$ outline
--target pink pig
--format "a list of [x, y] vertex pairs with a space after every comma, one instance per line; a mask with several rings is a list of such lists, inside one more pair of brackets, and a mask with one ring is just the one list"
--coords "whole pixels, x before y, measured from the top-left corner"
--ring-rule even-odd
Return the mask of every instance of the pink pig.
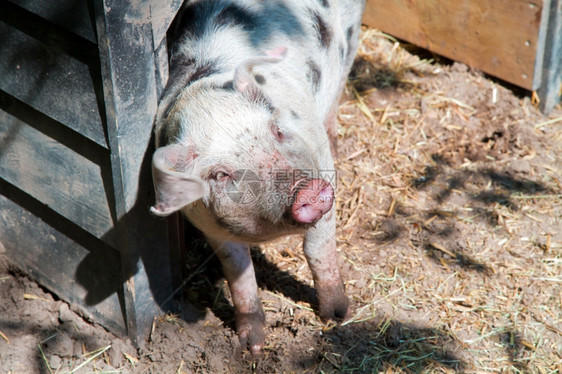
[[203, 232], [220, 260], [232, 294], [237, 331], [242, 345], [256, 355], [264, 345], [265, 315], [260, 301], [248, 245], [264, 242], [287, 234], [304, 234], [304, 253], [312, 272], [319, 301], [319, 315], [325, 319], [342, 320], [349, 316], [348, 302], [337, 262], [334, 207], [335, 173], [330, 146], [335, 146], [337, 105], [357, 48], [359, 29], [364, 0], [290, 0], [284, 1], [188, 1], [182, 10], [170, 61], [170, 79], [161, 101], [155, 129], [158, 148], [153, 157], [153, 176], [157, 202], [150, 210], [159, 217], [181, 210], [193, 225]]

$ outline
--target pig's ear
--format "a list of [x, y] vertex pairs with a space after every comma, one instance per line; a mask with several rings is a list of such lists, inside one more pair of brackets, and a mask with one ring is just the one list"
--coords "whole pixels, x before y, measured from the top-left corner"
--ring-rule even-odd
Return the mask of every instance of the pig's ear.
[[193, 161], [194, 156], [183, 146], [175, 144], [162, 147], [157, 149], [153, 156], [152, 167], [153, 178], [156, 197], [156, 204], [149, 210], [154, 214], [161, 217], [167, 216], [181, 209], [187, 205], [201, 198], [205, 192], [205, 182], [199, 177], [176, 171], [172, 169], [184, 168]]
[[287, 47], [279, 47], [272, 50], [265, 51], [265, 55], [250, 58], [246, 60], [238, 66], [235, 72], [233, 83], [235, 89], [243, 93], [256, 90], [257, 89], [255, 80], [252, 74], [252, 70], [255, 65], [270, 63], [276, 63], [282, 61], [285, 57], [287, 53]]

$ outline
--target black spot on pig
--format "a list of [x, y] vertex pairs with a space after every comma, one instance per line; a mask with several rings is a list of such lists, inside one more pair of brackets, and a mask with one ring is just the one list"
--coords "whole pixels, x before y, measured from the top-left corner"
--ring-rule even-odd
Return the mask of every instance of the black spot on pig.
[[355, 34], [355, 30], [353, 26], [350, 26], [347, 30], [346, 34], [347, 48], [346, 58], [351, 58], [351, 54], [355, 52], [354, 51], [351, 47], [351, 46], [353, 43], [354, 36]]
[[274, 114], [276, 111], [276, 109], [271, 101], [270, 101], [266, 96], [263, 102], [262, 100], [262, 103], [266, 108], [270, 114]]
[[265, 77], [262, 75], [258, 74], [257, 73], [254, 77], [257, 83], [262, 85], [266, 83]]
[[350, 26], [347, 30], [346, 36], [348, 45], [350, 45], [352, 41], [353, 33], [354, 35], [354, 30], [353, 26]]
[[292, 118], [296, 120], [300, 120], [300, 116], [293, 110], [291, 110], [291, 114]]
[[175, 22], [171, 26], [167, 33], [167, 37], [168, 41], [178, 40], [180, 36], [188, 34], [190, 37], [200, 36], [200, 32], [198, 32], [194, 24], [195, 19], [194, 15], [197, 13], [194, 10], [202, 8], [200, 2], [195, 4], [190, 4], [190, 6], [185, 6], [180, 9], [177, 14]]
[[252, 41], [256, 45], [254, 38], [257, 38], [261, 41], [267, 42], [272, 34], [283, 33], [294, 39], [297, 38], [302, 38], [304, 35], [304, 31], [303, 27], [291, 9], [288, 8], [287, 5], [280, 1], [265, 1], [263, 11], [260, 15], [262, 28], [256, 31], [252, 37]]
[[161, 147], [168, 145], [169, 141], [168, 131], [168, 127], [166, 126], [164, 126], [158, 135], [158, 146]]
[[194, 69], [195, 65], [195, 59], [192, 57], [186, 56], [182, 54], [178, 54], [173, 57], [170, 62], [170, 72], [177, 74], [169, 76], [172, 78], [177, 79], [177, 75], [183, 75], [188, 74], [188, 72]]
[[329, 8], [330, 6], [329, 1], [327, 0], [320, 0], [321, 5], [326, 8]]
[[311, 82], [313, 90], [318, 93], [320, 87], [321, 77], [321, 71], [318, 65], [312, 60], [308, 60], [307, 64], [307, 79]]
[[228, 80], [230, 81], [225, 82], [223, 86], [222, 87], [223, 89], [228, 90], [234, 90], [233, 80]]
[[198, 67], [197, 67], [193, 73], [189, 78], [187, 83], [186, 86], [189, 85], [194, 82], [201, 79], [212, 75], [218, 72], [219, 71], [215, 64], [211, 62]]
[[220, 1], [208, 2], [188, 2], [183, 6], [178, 14], [179, 21], [174, 29], [183, 31], [181, 36], [191, 39], [197, 39], [203, 36], [207, 30], [214, 28], [219, 28], [237, 26], [241, 26], [245, 31], [249, 32], [255, 29], [259, 26], [260, 20], [257, 15], [235, 4], [229, 4], [225, 1]]
[[219, 13], [216, 18], [216, 25], [219, 27], [230, 26], [234, 25], [237, 26], [241, 26], [245, 31], [250, 32], [256, 29], [259, 25], [260, 20], [258, 16], [243, 8], [239, 6], [234, 4], [230, 4]]
[[316, 25], [316, 29], [318, 33], [318, 37], [321, 44], [323, 48], [328, 48], [331, 42], [332, 36], [332, 32], [320, 14], [314, 12], [312, 15], [315, 21]]
[[196, 64], [194, 58], [181, 55], [174, 55], [170, 63], [170, 76], [168, 80], [168, 86], [180, 86], [181, 88], [189, 86], [191, 83], [219, 72], [217, 61], [212, 61]]
[[[162, 97], [170, 96], [168, 97], [178, 96], [182, 89], [190, 85], [197, 80], [216, 74], [219, 70], [216, 62], [209, 62], [196, 66], [194, 59], [179, 55], [172, 58], [170, 65], [170, 74], [167, 85], [162, 95]], [[163, 113], [164, 119], [168, 116], [175, 103], [175, 100], [170, 100], [164, 109]]]
[[180, 89], [186, 85], [186, 78], [192, 75], [195, 70], [195, 60], [187, 56], [180, 54], [173, 56], [170, 62], [169, 77], [167, 85], [163, 93], [165, 95], [175, 91], [179, 88]]
[[207, 32], [214, 29], [238, 27], [248, 33], [253, 46], [258, 47], [269, 40], [272, 35], [282, 33], [294, 38], [302, 37], [304, 33], [302, 26], [291, 10], [284, 4], [280, 2], [266, 1], [262, 3], [262, 9], [257, 11], [222, 0], [210, 1], [188, 2], [184, 5], [178, 15], [178, 20], [173, 30], [181, 30], [181, 34], [171, 31], [172, 38], [185, 37], [193, 40], [200, 38]]

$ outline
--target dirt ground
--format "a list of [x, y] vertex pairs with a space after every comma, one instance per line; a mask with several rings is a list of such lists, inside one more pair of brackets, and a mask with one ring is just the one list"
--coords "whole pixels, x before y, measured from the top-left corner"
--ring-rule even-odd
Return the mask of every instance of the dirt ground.
[[352, 318], [340, 325], [322, 323], [315, 313], [316, 296], [298, 237], [285, 238], [252, 251], [267, 320], [267, 343], [261, 355], [254, 358], [241, 349], [233, 329], [233, 312], [228, 291], [216, 259], [198, 238], [185, 265], [189, 274], [184, 292], [188, 303], [182, 315], [158, 316], [148, 340], [140, 350], [75, 314], [68, 306], [9, 265], [0, 255], [0, 373], [8, 373], [380, 373], [562, 373], [562, 110], [559, 105], [549, 116], [542, 115], [528, 95], [458, 63], [454, 63], [393, 40], [374, 30], [366, 30], [340, 113], [337, 202], [339, 259], [353, 311]]

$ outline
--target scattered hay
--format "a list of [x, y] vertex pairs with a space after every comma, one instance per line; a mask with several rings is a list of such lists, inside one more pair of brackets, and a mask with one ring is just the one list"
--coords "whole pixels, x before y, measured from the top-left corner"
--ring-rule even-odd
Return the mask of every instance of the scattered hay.
[[13, 350], [26, 328], [35, 330], [28, 366], [11, 370], [52, 372], [85, 371], [95, 372], [260, 373], [562, 373], [562, 111], [559, 107], [549, 118], [540, 114], [530, 98], [518, 98], [509, 90], [461, 64], [439, 64], [417, 57], [391, 38], [375, 30], [364, 29], [359, 55], [340, 112], [337, 202], [338, 231], [337, 238], [342, 271], [354, 314], [341, 325], [321, 323], [315, 312], [317, 299], [299, 237], [285, 238], [251, 251], [268, 325], [266, 346], [257, 360], [241, 350], [234, 332], [233, 310], [227, 285], [220, 277], [220, 264], [202, 239], [187, 233], [195, 249], [187, 254], [185, 296], [192, 305], [181, 310], [181, 314], [155, 318], [146, 347], [136, 352], [118, 339], [97, 336], [107, 333], [75, 316], [61, 301], [54, 301], [37, 287], [18, 286], [16, 276], [0, 277], [0, 292], [5, 303], [27, 311], [34, 306], [32, 315], [25, 315], [25, 323], [0, 323], [0, 362], [18, 353]]
[[[528, 99], [517, 99], [509, 91], [459, 63], [444, 67], [410, 54], [390, 38], [374, 30], [364, 30], [360, 50], [340, 112], [338, 174], [338, 243], [346, 286], [356, 313], [340, 327], [321, 325], [309, 308], [299, 309], [309, 321], [305, 325], [322, 331], [307, 372], [443, 372], [526, 372], [549, 373], [562, 371], [562, 232], [562, 184], [562, 125], [559, 113], [546, 120]], [[290, 238], [264, 247], [267, 260], [309, 286], [312, 280], [300, 251], [299, 238]], [[283, 314], [284, 308], [302, 308], [282, 299], [274, 313]], [[270, 316], [280, 321], [291, 316]], [[268, 339], [280, 332], [273, 328]]]

